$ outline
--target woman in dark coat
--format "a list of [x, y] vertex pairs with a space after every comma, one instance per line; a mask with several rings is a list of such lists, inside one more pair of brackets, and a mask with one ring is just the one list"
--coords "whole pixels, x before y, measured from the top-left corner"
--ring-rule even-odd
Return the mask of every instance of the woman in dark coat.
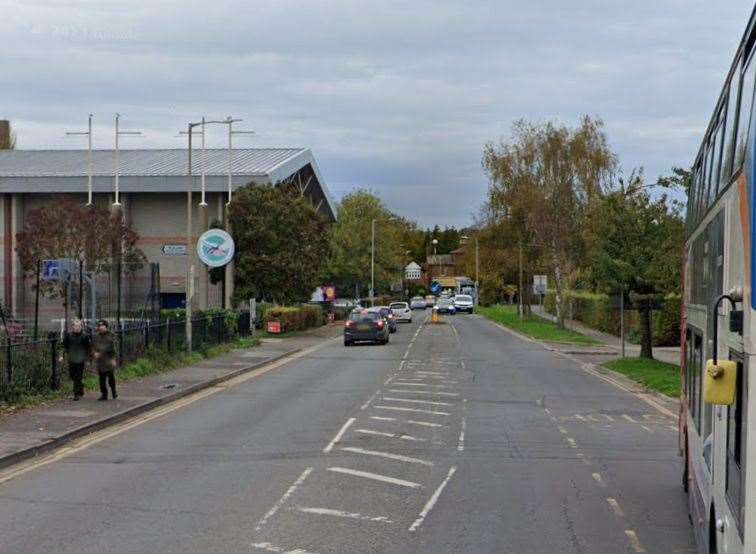
[[[74, 320], [70, 331], [65, 332], [63, 339], [63, 348], [67, 359], [69, 375], [73, 383], [73, 400], [77, 401], [84, 396], [83, 377], [85, 365], [89, 357], [91, 346], [91, 340], [89, 335], [83, 331], [82, 323], [78, 320]], [[63, 356], [61, 356], [59, 361], [63, 361]]]

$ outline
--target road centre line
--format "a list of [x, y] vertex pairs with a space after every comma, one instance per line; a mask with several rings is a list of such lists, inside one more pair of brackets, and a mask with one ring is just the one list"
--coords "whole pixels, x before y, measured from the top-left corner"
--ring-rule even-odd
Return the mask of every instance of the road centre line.
[[439, 396], [458, 397], [459, 393], [446, 392], [442, 391], [411, 390], [403, 389], [388, 389], [388, 392], [395, 393], [417, 394], [434, 395]]
[[636, 554], [641, 554], [646, 552], [645, 548], [642, 545], [639, 540], [635, 531], [631, 530], [625, 530], [625, 533], [629, 540], [633, 549]]
[[400, 439], [409, 441], [422, 442], [427, 442], [427, 440], [422, 438], [416, 437], [409, 435], [398, 434], [379, 431], [368, 429], [358, 429], [354, 432], [370, 435], [381, 436], [389, 438]]
[[304, 481], [313, 470], [313, 467], [308, 467], [288, 489], [284, 494], [271, 508], [258, 523], [255, 528], [255, 531], [259, 531], [265, 524], [280, 508]]
[[446, 477], [439, 486], [425, 505], [417, 518], [408, 529], [411, 533], [418, 529], [434, 506], [449, 481], [456, 471], [456, 466], [452, 466], [449, 471]]
[[342, 447], [341, 450], [357, 454], [379, 457], [409, 463], [413, 463], [421, 465], [432, 466], [435, 464], [430, 461], [418, 458], [395, 454], [387, 452], [364, 449], [356, 447]]
[[363, 411], [368, 408], [368, 407], [375, 398], [382, 391], [378, 390], [360, 407], [361, 412], [362, 411]]
[[452, 415], [448, 412], [436, 411], [419, 409], [393, 406], [376, 405], [374, 408], [377, 409], [408, 412], [418, 413], [422, 413], [434, 415], [438, 415], [447, 416]]
[[332, 450], [334, 446], [342, 437], [346, 431], [356, 420], [356, 418], [352, 417], [347, 420], [347, 421], [341, 428], [335, 436], [327, 446], [323, 449], [323, 453], [328, 453]]
[[290, 509], [299, 512], [320, 515], [326, 515], [364, 521], [378, 522], [392, 524], [393, 522], [388, 517], [384, 516], [373, 517], [351, 512], [326, 508], [308, 507], [298, 506]]
[[395, 418], [378, 416], [370, 416], [370, 418], [375, 420], [382, 421], [388, 421], [413, 424], [420, 426], [430, 427], [435, 428], [440, 428], [445, 426], [439, 423], [422, 421], [414, 420], [404, 420]]
[[333, 466], [326, 469], [332, 472], [373, 480], [410, 488], [422, 488], [421, 484], [405, 480], [379, 474], [359, 470], [355, 470], [348, 468]]
[[262, 542], [260, 543], [252, 543], [250, 546], [257, 549], [264, 550], [268, 552], [286, 554], [317, 554], [303, 549], [297, 548], [293, 550], [287, 550], [281, 547], [272, 544], [268, 542]]
[[467, 418], [463, 417], [461, 423], [461, 429], [458, 442], [458, 451], [460, 452], [464, 451], [465, 432], [466, 428], [466, 419]]
[[609, 497], [607, 501], [616, 515], [619, 517], [624, 517], [624, 513], [622, 509], [616, 499]]
[[393, 401], [420, 404], [436, 406], [454, 406], [454, 404], [449, 402], [432, 401], [416, 399], [409, 399], [393, 397], [388, 397], [384, 396], [383, 399], [385, 401]]

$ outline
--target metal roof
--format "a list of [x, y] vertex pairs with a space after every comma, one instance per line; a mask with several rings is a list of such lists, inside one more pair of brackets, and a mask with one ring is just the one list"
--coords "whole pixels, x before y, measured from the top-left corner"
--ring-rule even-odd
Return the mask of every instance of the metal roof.
[[[0, 150], [0, 193], [82, 193], [86, 191], [88, 160], [88, 150]], [[262, 184], [275, 184], [295, 175], [308, 166], [312, 169], [316, 183], [308, 188], [307, 193], [317, 203], [323, 204], [331, 219], [336, 219], [336, 206], [330, 195], [311, 151], [306, 148], [250, 148], [232, 150], [232, 187], [237, 188], [251, 183]], [[186, 149], [151, 149], [129, 150], [119, 150], [119, 184], [122, 192], [186, 192], [188, 158]], [[207, 191], [218, 192], [228, 190], [228, 149], [206, 149], [204, 159]], [[93, 188], [95, 193], [112, 193], [115, 170], [115, 150], [92, 150]], [[200, 190], [199, 176], [203, 162], [202, 150], [194, 149], [192, 158], [193, 190]]]
[[[88, 150], [0, 150], [0, 177], [87, 176]], [[186, 149], [123, 150], [119, 151], [119, 176], [186, 176], [188, 161]], [[256, 148], [256, 149], [232, 149], [232, 173], [238, 175], [265, 176], [290, 159], [307, 151], [303, 148]], [[205, 166], [206, 175], [226, 175], [228, 170], [228, 149], [205, 149]], [[113, 177], [115, 170], [115, 150], [92, 150], [93, 175]], [[196, 148], [193, 152], [192, 168], [195, 173], [201, 172], [202, 152]]]

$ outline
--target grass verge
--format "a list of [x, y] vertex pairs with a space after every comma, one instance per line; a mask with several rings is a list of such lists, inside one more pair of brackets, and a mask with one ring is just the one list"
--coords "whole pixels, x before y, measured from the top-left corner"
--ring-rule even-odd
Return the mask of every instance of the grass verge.
[[649, 389], [657, 391], [671, 397], [680, 397], [680, 368], [676, 365], [656, 360], [651, 360], [643, 358], [622, 358], [603, 363], [604, 367], [623, 374]]
[[[182, 353], [170, 353], [160, 350], [154, 350], [147, 352], [145, 356], [123, 366], [116, 371], [116, 377], [119, 383], [191, 365], [205, 359], [216, 357], [238, 349], [251, 348], [260, 344], [259, 336], [239, 338], [231, 342], [203, 348], [189, 355]], [[59, 390], [33, 394], [21, 394], [12, 404], [0, 403], [0, 416], [9, 414], [21, 409], [50, 403], [60, 398], [71, 396], [72, 392], [71, 383], [64, 379]], [[91, 391], [99, 390], [98, 377], [92, 372], [88, 372], [83, 382], [85, 389]]]
[[538, 340], [549, 342], [582, 345], [593, 345], [601, 343], [592, 338], [567, 329], [561, 329], [554, 323], [534, 315], [519, 317], [516, 306], [506, 305], [495, 305], [488, 307], [477, 306], [476, 312], [491, 320]]

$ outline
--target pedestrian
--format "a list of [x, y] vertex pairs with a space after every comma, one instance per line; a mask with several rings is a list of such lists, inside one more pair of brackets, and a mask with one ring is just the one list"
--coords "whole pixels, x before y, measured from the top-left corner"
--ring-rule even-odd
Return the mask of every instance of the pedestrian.
[[92, 340], [92, 353], [99, 377], [99, 383], [101, 394], [100, 401], [106, 401], [108, 398], [108, 390], [107, 385], [109, 385], [113, 400], [118, 397], [116, 390], [115, 371], [117, 365], [115, 343], [115, 338], [112, 332], [109, 330], [107, 321], [101, 320], [97, 322], [96, 333]]
[[[65, 331], [63, 339], [63, 348], [68, 364], [68, 371], [73, 384], [73, 400], [77, 401], [84, 396], [83, 378], [85, 365], [90, 355], [91, 341], [89, 334], [84, 332], [82, 322], [77, 319], [72, 322], [70, 331]], [[63, 361], [63, 354], [58, 360]]]

